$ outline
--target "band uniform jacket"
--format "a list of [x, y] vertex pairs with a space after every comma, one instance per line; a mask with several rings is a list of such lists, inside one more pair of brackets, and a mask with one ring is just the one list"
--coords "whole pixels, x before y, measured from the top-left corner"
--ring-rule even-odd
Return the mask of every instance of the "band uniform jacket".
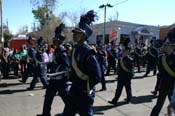
[[[127, 56], [128, 57], [121, 57], [118, 62], [117, 70], [118, 78], [129, 79], [131, 79], [132, 78], [134, 74], [133, 59], [131, 57]], [[123, 66], [122, 66], [121, 62], [123, 62], [123, 64], [128, 70], [129, 71], [124, 70]]]
[[[175, 81], [175, 77], [171, 76], [165, 69], [165, 68], [162, 63], [162, 59], [163, 55], [160, 55], [158, 61], [158, 68], [160, 75], [160, 80], [161, 78], [160, 83], [159, 89], [162, 90], [169, 91], [173, 91]], [[166, 55], [166, 61], [168, 65], [174, 73], [175, 71], [175, 55], [173, 54], [169, 55], [170, 56]]]
[[[96, 52], [92, 49], [90, 47], [87, 43], [84, 42], [83, 44], [78, 47], [74, 48], [75, 51], [73, 55], [72, 53], [72, 57], [74, 57], [76, 62], [77, 66], [81, 72], [85, 74], [89, 77], [89, 81], [90, 89], [94, 89], [95, 85], [99, 82], [101, 81], [101, 71], [100, 66], [96, 57]], [[76, 91], [83, 92], [87, 91], [87, 80], [82, 80], [81, 77], [80, 79], [76, 73], [74, 68], [72, 66], [72, 69], [70, 77], [72, 81], [72, 89], [74, 89]]]

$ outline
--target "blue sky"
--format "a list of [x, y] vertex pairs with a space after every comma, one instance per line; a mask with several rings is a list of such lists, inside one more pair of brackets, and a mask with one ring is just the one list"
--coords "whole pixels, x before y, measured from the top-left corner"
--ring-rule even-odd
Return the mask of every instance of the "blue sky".
[[[112, 8], [107, 8], [107, 21], [109, 17], [116, 17], [117, 11], [118, 13], [118, 20], [122, 21], [126, 21], [136, 23], [160, 26], [165, 25], [169, 25], [175, 22], [174, 8], [175, 0], [127, 0], [129, 1], [117, 5]], [[30, 0], [3, 0], [3, 20], [5, 24], [8, 20], [9, 27], [12, 32], [12, 33], [16, 33], [20, 28], [26, 25], [30, 28], [33, 24], [34, 20], [33, 15], [31, 11], [33, 6], [30, 4]], [[59, 0], [59, 2], [58, 2], [54, 13], [57, 15], [61, 13], [66, 11], [71, 12], [75, 12], [79, 14], [83, 12], [83, 11], [87, 11], [93, 9], [97, 12], [99, 17], [100, 17], [97, 23], [103, 23], [104, 19], [104, 9], [99, 9], [98, 7], [103, 4], [109, 3], [112, 5], [114, 5], [123, 1], [125, 0]]]

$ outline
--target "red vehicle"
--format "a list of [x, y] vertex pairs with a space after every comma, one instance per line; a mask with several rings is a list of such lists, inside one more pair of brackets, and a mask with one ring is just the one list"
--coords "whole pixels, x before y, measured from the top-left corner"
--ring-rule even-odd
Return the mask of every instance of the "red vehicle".
[[[18, 49], [16, 50], [20, 51], [22, 46], [26, 46], [28, 42], [27, 43], [28, 37], [15, 37], [11, 39], [9, 43], [11, 48]], [[36, 44], [36, 39], [32, 38], [32, 41], [33, 45]]]

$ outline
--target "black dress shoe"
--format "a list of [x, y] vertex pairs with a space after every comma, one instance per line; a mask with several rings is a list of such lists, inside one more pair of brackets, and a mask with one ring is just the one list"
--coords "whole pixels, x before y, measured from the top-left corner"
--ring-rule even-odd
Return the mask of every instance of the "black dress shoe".
[[27, 88], [27, 90], [33, 90], [35, 88], [29, 88], [31, 87]]
[[42, 114], [38, 114], [35, 116], [52, 116], [50, 115], [46, 115]]
[[112, 101], [108, 101], [108, 103], [115, 105], [118, 104], [116, 102]]
[[124, 99], [125, 103], [128, 104], [131, 102], [129, 99]]
[[150, 92], [154, 95], [157, 95], [157, 92], [156, 91], [152, 91]]
[[17, 80], [20, 82], [25, 83], [23, 80]]
[[44, 116], [42, 114], [38, 114], [35, 116]]
[[42, 89], [46, 89], [48, 87], [43, 86]]
[[108, 89], [105, 88], [103, 88], [98, 91], [106, 91]]

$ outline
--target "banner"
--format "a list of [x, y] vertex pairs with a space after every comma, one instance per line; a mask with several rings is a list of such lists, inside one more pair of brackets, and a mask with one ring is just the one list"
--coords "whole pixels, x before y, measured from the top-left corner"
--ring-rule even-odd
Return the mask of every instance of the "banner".
[[117, 36], [118, 33], [116, 29], [113, 29], [110, 35], [110, 39], [112, 40], [116, 40], [118, 35]]

